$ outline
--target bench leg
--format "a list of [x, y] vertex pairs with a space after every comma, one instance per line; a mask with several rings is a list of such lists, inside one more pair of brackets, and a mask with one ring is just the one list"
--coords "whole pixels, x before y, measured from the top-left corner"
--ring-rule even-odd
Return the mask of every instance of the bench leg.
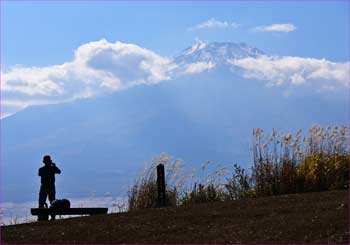
[[38, 221], [47, 221], [48, 219], [48, 215], [38, 215]]

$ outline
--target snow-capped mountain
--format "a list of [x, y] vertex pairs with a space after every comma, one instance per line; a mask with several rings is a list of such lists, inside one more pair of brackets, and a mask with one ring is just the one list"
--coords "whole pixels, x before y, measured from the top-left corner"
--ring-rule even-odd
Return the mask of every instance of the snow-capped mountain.
[[259, 56], [264, 55], [264, 52], [254, 47], [250, 46], [245, 43], [219, 42], [212, 42], [210, 43], [198, 40], [197, 42], [190, 47], [184, 50], [182, 53], [175, 57], [176, 63], [181, 64], [186, 64], [200, 62], [211, 62], [217, 64], [227, 64], [229, 60], [234, 59], [238, 59], [250, 57], [254, 58]]

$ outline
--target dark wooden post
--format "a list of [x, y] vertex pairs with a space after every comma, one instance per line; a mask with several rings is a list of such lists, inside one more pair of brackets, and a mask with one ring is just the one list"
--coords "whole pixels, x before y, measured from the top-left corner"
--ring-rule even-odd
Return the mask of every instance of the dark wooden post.
[[163, 164], [159, 164], [157, 167], [157, 176], [158, 194], [158, 207], [165, 207], [166, 203], [166, 198], [165, 181], [165, 175], [164, 166]]

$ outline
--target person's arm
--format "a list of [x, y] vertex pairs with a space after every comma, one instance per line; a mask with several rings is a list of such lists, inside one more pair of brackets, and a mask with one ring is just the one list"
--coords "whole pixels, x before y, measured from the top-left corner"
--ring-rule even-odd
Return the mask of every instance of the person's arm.
[[61, 172], [61, 170], [57, 167], [55, 163], [52, 163], [52, 164], [54, 168], [54, 172], [58, 174], [62, 173]]
[[38, 172], [38, 176], [41, 176], [41, 171], [40, 170], [42, 169], [39, 169]]

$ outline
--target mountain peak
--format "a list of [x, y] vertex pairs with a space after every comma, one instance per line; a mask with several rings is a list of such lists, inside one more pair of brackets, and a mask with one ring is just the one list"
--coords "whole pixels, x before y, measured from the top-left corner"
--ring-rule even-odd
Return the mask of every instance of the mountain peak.
[[238, 43], [230, 42], [207, 42], [199, 40], [195, 40], [197, 41], [190, 47], [184, 50], [180, 55], [175, 58], [177, 62], [182, 63], [208, 62], [227, 64], [227, 60], [241, 58], [251, 57], [255, 57], [265, 54], [262, 51], [243, 42]]
[[189, 48], [185, 49], [183, 52], [184, 55], [189, 55], [193, 53], [206, 47], [208, 43], [204, 41], [197, 39], [195, 43]]

